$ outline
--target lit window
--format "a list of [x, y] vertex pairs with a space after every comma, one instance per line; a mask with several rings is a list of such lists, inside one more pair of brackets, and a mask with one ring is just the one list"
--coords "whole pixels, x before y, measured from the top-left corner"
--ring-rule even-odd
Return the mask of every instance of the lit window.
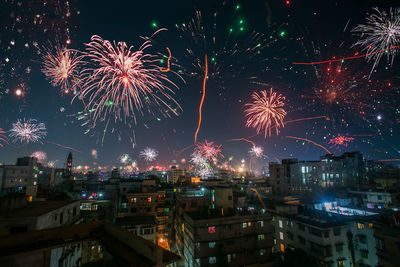
[[243, 223], [242, 226], [242, 228], [246, 228], [247, 227], [247, 223]]
[[231, 254], [227, 254], [227, 261], [229, 264], [232, 260], [232, 258]]
[[338, 260], [338, 266], [340, 267], [345, 266], [345, 260]]
[[369, 223], [369, 228], [373, 228], [373, 224], [371, 223]]
[[284, 240], [284, 237], [283, 232], [280, 232], [279, 235], [281, 240]]
[[209, 257], [209, 263], [212, 264], [216, 263], [216, 257]]
[[357, 227], [359, 230], [363, 230], [365, 226], [364, 225], [363, 223], [357, 223]]
[[304, 173], [305, 173], [305, 166], [302, 166], [301, 168], [301, 172]]
[[260, 255], [262, 255], [260, 256], [265, 255], [266, 251], [266, 249], [260, 249]]
[[285, 248], [284, 244], [280, 244], [280, 249], [283, 254], [285, 252]]
[[152, 200], [151, 197], [148, 197], [147, 200], [148, 203], [151, 203]]
[[264, 227], [264, 221], [258, 221], [259, 228], [260, 227]]
[[214, 248], [216, 244], [215, 242], [210, 242], [208, 243], [209, 247], [210, 248]]
[[250, 222], [248, 222], [248, 227], [251, 227], [252, 223]]
[[264, 234], [259, 234], [258, 236], [258, 240], [264, 240]]
[[136, 203], [136, 198], [131, 198], [131, 203]]
[[208, 233], [210, 233], [211, 234], [216, 232], [215, 226], [211, 226], [209, 227], [208, 228]]
[[283, 224], [282, 220], [279, 220], [279, 227], [282, 228], [283, 228]]

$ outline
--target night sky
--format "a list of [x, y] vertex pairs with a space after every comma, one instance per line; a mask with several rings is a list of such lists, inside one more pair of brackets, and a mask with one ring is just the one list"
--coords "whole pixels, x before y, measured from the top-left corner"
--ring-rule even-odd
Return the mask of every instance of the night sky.
[[[142, 166], [146, 163], [137, 156], [146, 146], [159, 150], [158, 164], [167, 166], [184, 158], [189, 158], [194, 148], [189, 148], [177, 157], [175, 152], [193, 144], [198, 120], [198, 110], [202, 92], [202, 69], [195, 75], [185, 75], [192, 71], [193, 58], [187, 55], [187, 49], [192, 49], [202, 61], [204, 56], [191, 39], [182, 35], [175, 25], [188, 24], [197, 10], [202, 11], [207, 38], [213, 36], [212, 15], [218, 9], [215, 36], [224, 44], [228, 32], [232, 27], [231, 42], [246, 47], [250, 34], [255, 31], [266, 36], [259, 54], [253, 56], [244, 55], [234, 60], [223, 54], [216, 54], [214, 60], [221, 64], [221, 74], [208, 78], [203, 109], [203, 119], [198, 138], [221, 144], [225, 160], [233, 156], [232, 166], [237, 167], [241, 159], [249, 159], [250, 144], [242, 141], [228, 141], [234, 138], [248, 138], [256, 134], [256, 129], [245, 127], [244, 103], [249, 103], [253, 92], [271, 88], [285, 97], [286, 121], [310, 117], [326, 116], [326, 118], [287, 123], [277, 136], [275, 132], [265, 138], [263, 133], [251, 138], [258, 146], [263, 146], [265, 157], [254, 162], [257, 169], [269, 162], [295, 156], [302, 160], [317, 159], [327, 152], [312, 143], [288, 138], [286, 136], [306, 138], [324, 146], [336, 155], [348, 151], [360, 151], [369, 159], [399, 159], [400, 138], [399, 89], [399, 57], [395, 59], [392, 67], [383, 56], [376, 70], [370, 74], [374, 62], [362, 58], [336, 63], [310, 66], [291, 64], [295, 62], [308, 62], [352, 56], [357, 52], [364, 53], [359, 47], [352, 47], [359, 37], [351, 33], [351, 29], [364, 22], [374, 6], [387, 11], [397, 1], [295, 1], [231, 1], [111, 1], [91, 0], [67, 2], [71, 14], [67, 19], [50, 8], [43, 8], [43, 1], [15, 1], [1, 0], [0, 60], [0, 128], [7, 132], [17, 119], [30, 118], [45, 123], [48, 133], [41, 143], [22, 144], [9, 139], [9, 143], [0, 148], [0, 161], [11, 165], [17, 157], [40, 150], [47, 153], [48, 161], [58, 160], [57, 166], [63, 166], [69, 150], [53, 144], [71, 147], [81, 152], [73, 152], [76, 164], [119, 166], [119, 155], [127, 153]], [[175, 98], [183, 109], [178, 116], [158, 119], [150, 114], [137, 115], [137, 124], [130, 129], [123, 123], [118, 124], [114, 133], [107, 132], [102, 143], [103, 126], [99, 125], [88, 134], [74, 115], [84, 109], [78, 100], [71, 103], [72, 95], [60, 93], [60, 89], [52, 86], [41, 71], [41, 58], [33, 44], [37, 42], [39, 47], [50, 47], [66, 43], [65, 27], [69, 28], [70, 48], [82, 50], [93, 34], [108, 40], [123, 41], [137, 49], [143, 41], [139, 36], [149, 36], [158, 28], [169, 29], [156, 36], [151, 52], [166, 54], [165, 47], [170, 47], [173, 57], [171, 69], [176, 72], [180, 70], [186, 84], [171, 72], [166, 75], [179, 86]], [[329, 67], [345, 72], [334, 76], [339, 85], [337, 101], [330, 103], [315, 94], [333, 78], [325, 73]], [[48, 17], [39, 25], [17, 22], [17, 17], [30, 19], [40, 11]], [[331, 147], [329, 140], [339, 135], [355, 138], [347, 146]], [[54, 5], [65, 11], [66, 1], [48, 0], [48, 5]], [[128, 132], [135, 132], [136, 145], [132, 145]], [[15, 88], [23, 88], [24, 96], [15, 96]], [[99, 156], [95, 160], [90, 153], [96, 149]], [[44, 32], [45, 24], [56, 25]], [[213, 51], [211, 42], [208, 50]], [[22, 46], [29, 43], [29, 48]]]

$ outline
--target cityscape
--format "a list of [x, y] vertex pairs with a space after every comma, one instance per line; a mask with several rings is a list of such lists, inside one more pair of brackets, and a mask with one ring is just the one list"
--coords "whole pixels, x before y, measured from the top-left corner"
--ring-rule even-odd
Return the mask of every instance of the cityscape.
[[366, 1], [224, 0], [202, 1], [10, 0], [0, 0], [0, 243], [0, 266], [160, 266], [193, 267], [199, 266], [332, 267], [397, 267], [400, 262], [400, 83], [398, 54], [400, 50], [400, 2], [370, 0]]

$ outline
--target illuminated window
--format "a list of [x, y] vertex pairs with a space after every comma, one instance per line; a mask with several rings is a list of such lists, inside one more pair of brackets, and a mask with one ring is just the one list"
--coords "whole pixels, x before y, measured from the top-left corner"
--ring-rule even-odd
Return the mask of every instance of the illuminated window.
[[252, 223], [250, 222], [248, 222], [248, 227], [251, 227]]
[[216, 263], [216, 257], [209, 257], [209, 263], [212, 264]]
[[260, 227], [264, 227], [264, 222], [262, 221], [258, 221], [259, 228]]
[[152, 200], [151, 197], [148, 197], [147, 200], [148, 203], [151, 203]]
[[242, 228], [246, 228], [247, 227], [247, 223], [243, 223], [242, 226]]
[[136, 198], [131, 198], [131, 203], [136, 203]]
[[284, 237], [283, 232], [280, 232], [279, 235], [281, 240], [284, 240]]
[[306, 166], [302, 166], [301, 168], [301, 172], [304, 173], [306, 172], [305, 167]]
[[260, 249], [260, 255], [262, 255], [260, 256], [265, 255], [266, 251], [266, 249]]
[[283, 228], [283, 224], [282, 220], [279, 220], [279, 227], [282, 228]]
[[285, 252], [285, 248], [284, 244], [280, 244], [280, 249], [283, 254]]
[[264, 240], [265, 236], [264, 238], [264, 234], [259, 234], [258, 236], [258, 240]]
[[338, 260], [338, 266], [340, 267], [345, 266], [345, 260]]
[[369, 223], [369, 228], [373, 228], [373, 224], [371, 223]]
[[215, 226], [211, 226], [209, 227], [208, 228], [208, 233], [210, 233], [211, 234], [216, 232]]
[[229, 264], [232, 260], [232, 255], [231, 254], [227, 254], [227, 261]]
[[363, 230], [365, 227], [363, 223], [357, 223], [357, 227], [359, 230]]
[[215, 242], [210, 242], [208, 243], [209, 247], [210, 248], [214, 248], [216, 244]]
[[28, 202], [32, 202], [32, 196], [30, 194], [28, 197]]

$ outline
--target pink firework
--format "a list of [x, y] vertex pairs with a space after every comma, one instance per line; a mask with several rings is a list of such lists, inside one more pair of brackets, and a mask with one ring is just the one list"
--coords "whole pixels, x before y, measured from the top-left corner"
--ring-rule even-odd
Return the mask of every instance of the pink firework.
[[65, 93], [71, 91], [75, 94], [78, 90], [77, 86], [81, 85], [80, 84], [79, 74], [82, 63], [82, 56], [78, 56], [77, 51], [69, 49], [64, 48], [56, 47], [54, 53], [50, 49], [46, 49], [42, 57], [43, 63], [42, 71], [49, 80], [54, 87], [59, 87]]
[[3, 146], [2, 142], [8, 144], [8, 140], [6, 136], [4, 131], [0, 128], [0, 147], [4, 147]]
[[219, 158], [223, 158], [221, 147], [223, 145], [215, 145], [214, 142], [208, 142], [206, 139], [204, 142], [200, 142], [196, 145], [195, 152], [201, 155], [208, 160], [214, 162], [214, 163], [218, 161]]
[[261, 91], [260, 94], [256, 92], [252, 93], [253, 102], [245, 105], [248, 108], [245, 110], [245, 114], [247, 117], [246, 127], [251, 127], [255, 128], [258, 134], [263, 131], [266, 138], [268, 134], [270, 137], [272, 128], [275, 128], [277, 136], [279, 132], [279, 127], [284, 127], [284, 123], [283, 120], [287, 113], [283, 108], [285, 104], [284, 103], [285, 98], [280, 94], [275, 93], [277, 92], [272, 92], [272, 87], [269, 93], [265, 90]]
[[87, 110], [94, 110], [91, 114], [91, 118], [95, 122], [100, 118], [104, 120], [110, 115], [116, 120], [128, 119], [131, 116], [136, 123], [136, 110], [143, 114], [142, 110], [145, 108], [149, 113], [154, 114], [155, 110], [151, 107], [158, 107], [157, 111], [165, 117], [170, 117], [171, 113], [178, 115], [177, 110], [179, 105], [172, 96], [175, 92], [167, 85], [177, 86], [171, 82], [155, 63], [159, 61], [155, 55], [145, 53], [144, 51], [151, 46], [150, 39], [144, 42], [137, 51], [133, 51], [133, 47], [128, 45], [124, 42], [111, 42], [95, 35], [91, 37], [91, 42], [86, 45], [86, 51], [84, 55], [86, 59], [88, 67], [82, 72], [82, 77], [84, 81], [83, 89], [79, 95], [87, 104], [86, 106]]
[[355, 139], [352, 137], [343, 136], [339, 134], [338, 135], [338, 136], [334, 138], [330, 139], [329, 143], [331, 146], [331, 148], [338, 148], [339, 150], [340, 146], [342, 146], [347, 147], [349, 142], [353, 141]]
[[36, 158], [38, 162], [43, 163], [47, 160], [47, 156], [46, 152], [41, 151], [37, 151], [33, 153], [32, 153], [30, 157]]

